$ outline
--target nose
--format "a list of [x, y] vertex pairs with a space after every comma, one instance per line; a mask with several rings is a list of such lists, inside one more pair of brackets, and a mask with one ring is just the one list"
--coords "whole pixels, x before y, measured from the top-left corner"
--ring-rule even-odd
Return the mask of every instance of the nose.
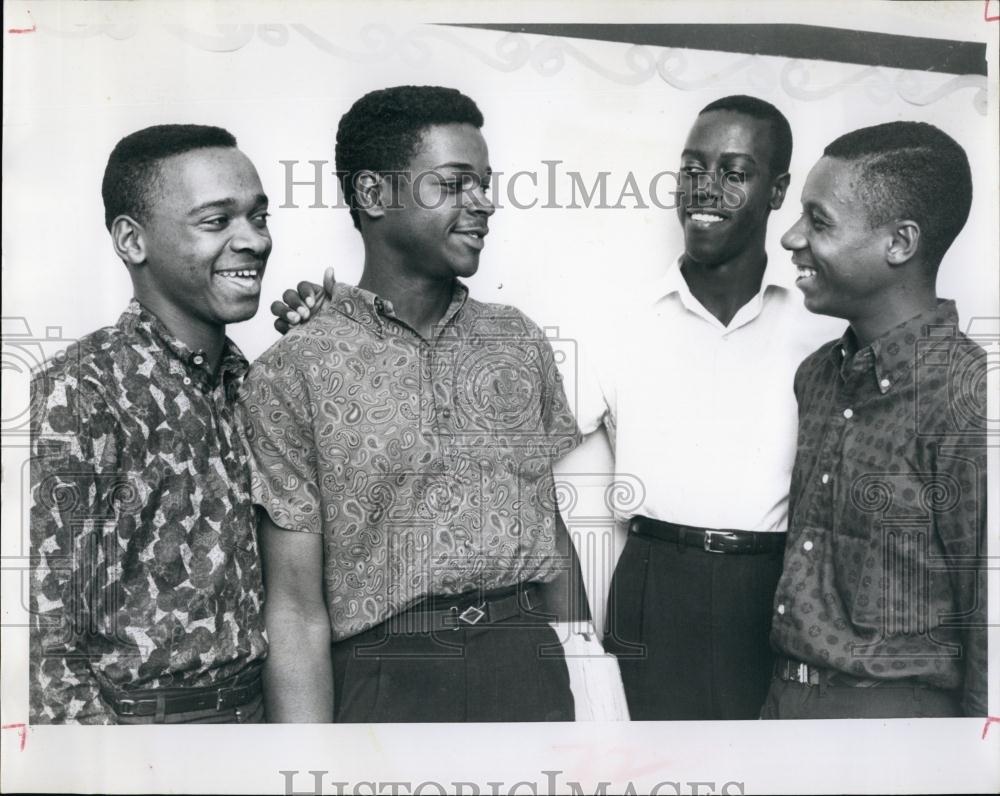
[[696, 207], [702, 207], [715, 206], [716, 202], [722, 195], [722, 189], [721, 182], [716, 171], [704, 170], [688, 176], [684, 192], [690, 197], [688, 203]]
[[783, 248], [790, 251], [796, 251], [805, 248], [807, 243], [803, 230], [805, 221], [801, 216], [784, 234], [781, 238], [780, 242]]
[[487, 218], [493, 215], [496, 211], [496, 207], [489, 195], [489, 188], [480, 186], [467, 193], [470, 198], [470, 204], [469, 209], [477, 213], [485, 215]]
[[259, 226], [253, 221], [245, 218], [236, 228], [230, 244], [234, 251], [249, 252], [260, 258], [264, 258], [269, 254], [272, 244], [271, 238], [266, 226]]

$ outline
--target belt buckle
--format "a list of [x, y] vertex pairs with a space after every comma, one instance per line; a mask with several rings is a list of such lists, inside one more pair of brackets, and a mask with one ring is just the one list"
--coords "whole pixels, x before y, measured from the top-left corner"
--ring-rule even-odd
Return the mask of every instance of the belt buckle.
[[225, 700], [228, 694], [236, 690], [235, 688], [227, 687], [220, 687], [217, 692], [217, 697], [215, 710], [220, 711], [223, 709]]
[[486, 613], [484, 610], [486, 603], [485, 601], [478, 607], [470, 605], [459, 614], [457, 606], [453, 606], [451, 610], [455, 616], [455, 626], [451, 629], [459, 630], [462, 622], [470, 626], [474, 626], [485, 617]]
[[128, 699], [117, 700], [115, 704], [115, 712], [121, 716], [135, 716], [137, 704], [135, 700]]
[[711, 546], [713, 538], [717, 537], [722, 538], [726, 538], [732, 536], [728, 533], [723, 531], [718, 531], [706, 529], [703, 531], [704, 535], [704, 550], [707, 552], [721, 554], [726, 551], [719, 549], [713, 549]]

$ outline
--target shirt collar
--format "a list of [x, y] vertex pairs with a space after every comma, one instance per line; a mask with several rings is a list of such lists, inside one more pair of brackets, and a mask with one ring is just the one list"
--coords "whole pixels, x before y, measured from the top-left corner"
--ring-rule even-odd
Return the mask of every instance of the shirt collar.
[[831, 355], [841, 369], [841, 374], [844, 379], [851, 372], [863, 372], [871, 368], [879, 390], [884, 394], [908, 377], [911, 373], [923, 346], [932, 340], [948, 339], [955, 336], [958, 323], [957, 309], [954, 301], [939, 299], [935, 308], [925, 311], [892, 328], [863, 349], [859, 350], [856, 336], [849, 326], [838, 344], [833, 347]]
[[[214, 375], [209, 371], [205, 352], [193, 350], [173, 334], [161, 320], [133, 297], [118, 321], [118, 327], [127, 333], [134, 334], [139, 333], [144, 335], [181, 361], [188, 369], [201, 373], [212, 381]], [[227, 375], [242, 376], [249, 369], [249, 363], [237, 345], [227, 337], [223, 349], [218, 372], [220, 376]]]
[[[392, 319], [402, 323], [397, 318], [391, 301], [380, 297], [373, 292], [354, 286], [337, 282], [334, 286], [330, 303], [333, 310], [374, 331], [381, 336], [384, 332], [386, 319]], [[453, 284], [453, 294], [447, 310], [435, 327], [436, 332], [448, 325], [465, 305], [469, 292], [467, 287], [456, 279]]]
[[[684, 256], [683, 252], [669, 265], [665, 273], [658, 278], [651, 293], [654, 303], [674, 293], [678, 293], [684, 296], [690, 295], [690, 291], [681, 271]], [[773, 259], [768, 258], [761, 284], [761, 293], [766, 292], [767, 288], [772, 286], [785, 290], [790, 290], [794, 285], [794, 270], [790, 267], [784, 267], [778, 264]]]

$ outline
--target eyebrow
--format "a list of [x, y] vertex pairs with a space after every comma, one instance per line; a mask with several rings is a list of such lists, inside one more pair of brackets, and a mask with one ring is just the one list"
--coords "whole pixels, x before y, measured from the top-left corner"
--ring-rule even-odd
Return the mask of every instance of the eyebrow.
[[833, 221], [834, 216], [825, 206], [813, 200], [803, 200], [801, 203], [804, 211], [816, 212]]
[[[436, 170], [451, 168], [476, 173], [476, 169], [472, 164], [460, 162], [448, 162], [432, 167]], [[492, 174], [492, 169], [488, 165], [484, 173], [488, 174]]]
[[[756, 160], [751, 154], [742, 152], [722, 152], [719, 159], [730, 159], [742, 158], [754, 164], [758, 163]], [[688, 157], [690, 156], [702, 158], [704, 153], [696, 150], [684, 149], [682, 152], [682, 157]]]
[[[211, 209], [231, 209], [238, 206], [237, 200], [230, 198], [225, 199], [211, 200], [196, 207], [189, 211], [188, 215], [193, 216]], [[258, 207], [269, 203], [268, 197], [264, 194], [258, 194], [253, 198], [252, 207]]]

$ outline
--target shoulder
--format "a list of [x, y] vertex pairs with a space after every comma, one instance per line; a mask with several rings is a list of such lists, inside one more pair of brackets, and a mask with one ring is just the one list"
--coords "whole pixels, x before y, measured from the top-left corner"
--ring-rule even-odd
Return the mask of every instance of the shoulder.
[[322, 312], [305, 322], [293, 327], [270, 346], [251, 364], [248, 378], [260, 378], [268, 374], [299, 372], [316, 352], [329, 350], [332, 339], [342, 340], [353, 335], [357, 323], [324, 305]]
[[493, 335], [516, 338], [547, 339], [541, 327], [521, 310], [511, 305], [482, 302], [469, 297], [463, 308], [463, 313], [470, 332], [477, 335]]
[[33, 398], [37, 401], [55, 392], [70, 389], [87, 394], [91, 394], [119, 381], [123, 374], [122, 366], [131, 356], [124, 334], [117, 326], [104, 327], [82, 337], [56, 353], [33, 371], [31, 386]]
[[986, 429], [987, 407], [988, 353], [975, 341], [960, 332], [951, 337], [924, 341], [925, 349], [916, 357], [916, 371], [914, 375], [917, 410], [921, 431], [931, 434], [982, 434]]
[[824, 343], [807, 356], [803, 360], [797, 367], [794, 379], [794, 385], [797, 394], [810, 385], [822, 385], [829, 381], [837, 372], [835, 365], [837, 352], [840, 346], [840, 338]]

